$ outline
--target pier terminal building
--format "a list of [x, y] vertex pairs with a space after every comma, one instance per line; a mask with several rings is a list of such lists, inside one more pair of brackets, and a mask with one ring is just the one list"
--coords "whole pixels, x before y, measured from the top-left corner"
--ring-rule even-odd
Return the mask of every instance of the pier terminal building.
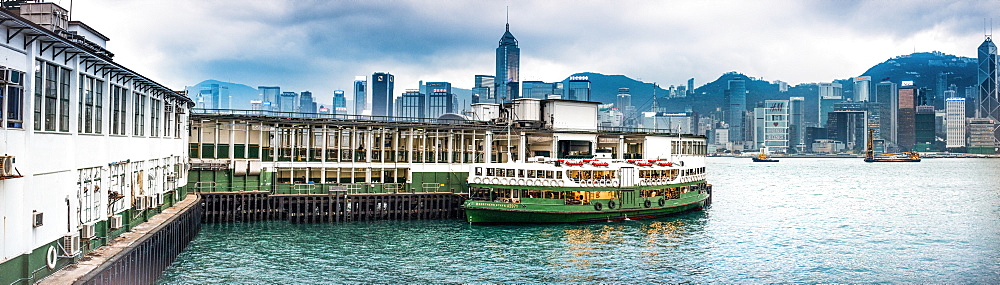
[[190, 180], [197, 191], [266, 191], [277, 194], [322, 194], [331, 191], [346, 191], [350, 193], [468, 193], [467, 177], [472, 163], [498, 163], [519, 161], [592, 158], [626, 159], [645, 158], [703, 163], [706, 147], [704, 137], [671, 133], [656, 133], [651, 130], [599, 127], [597, 120], [598, 103], [566, 100], [522, 98], [506, 104], [477, 103], [470, 117], [452, 114], [435, 119], [376, 117], [322, 114], [317, 118], [304, 118], [298, 114], [255, 111], [221, 110], [195, 110], [192, 115], [189, 153], [191, 164]]
[[194, 106], [188, 98], [113, 61], [113, 54], [104, 48], [108, 38], [82, 22], [68, 20], [67, 11], [54, 3], [21, 3], [5, 1], [0, 15], [0, 75], [0, 243], [0, 284], [27, 284], [32, 283], [77, 260], [84, 254], [103, 245], [168, 207], [184, 196], [182, 188], [186, 183], [188, 124], [188, 108]]

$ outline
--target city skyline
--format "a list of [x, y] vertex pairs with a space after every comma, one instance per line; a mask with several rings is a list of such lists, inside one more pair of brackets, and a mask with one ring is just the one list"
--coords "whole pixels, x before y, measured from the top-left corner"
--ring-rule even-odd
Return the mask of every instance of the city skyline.
[[[406, 2], [210, 2], [160, 2], [144, 1], [111, 4], [100, 1], [74, 5], [73, 18], [83, 20], [103, 33], [114, 36], [108, 46], [119, 55], [116, 60], [153, 75], [177, 90], [205, 79], [283, 86], [289, 90], [310, 90], [323, 99], [331, 97], [333, 90], [351, 88], [354, 76], [383, 70], [398, 76], [400, 90], [417, 87], [417, 81], [448, 81], [460, 88], [472, 88], [475, 74], [493, 74], [497, 36], [503, 33], [506, 6], [510, 6], [511, 32], [517, 35], [522, 47], [521, 80], [558, 81], [573, 73], [586, 71], [627, 75], [649, 82], [682, 83], [690, 77], [712, 79], [725, 72], [734, 71], [792, 83], [821, 82], [858, 75], [872, 64], [915, 51], [935, 51], [975, 58], [974, 44], [981, 42], [992, 1], [945, 2], [941, 1], [908, 2], [904, 5], [880, 1], [798, 3], [789, 1], [743, 2], [682, 2], [672, 3], [550, 2], [513, 1], [500, 3]], [[740, 42], [741, 52], [733, 52], [730, 46], [716, 44], [720, 41]], [[165, 17], [149, 20], [150, 15], [171, 15], [171, 21]]]

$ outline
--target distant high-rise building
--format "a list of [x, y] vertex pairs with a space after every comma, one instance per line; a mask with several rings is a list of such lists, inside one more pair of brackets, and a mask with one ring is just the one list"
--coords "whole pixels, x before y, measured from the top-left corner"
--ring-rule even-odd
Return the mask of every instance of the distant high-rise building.
[[298, 94], [294, 92], [282, 92], [279, 100], [279, 104], [280, 108], [279, 111], [284, 112], [296, 112], [298, 107], [297, 106], [297, 100]]
[[933, 105], [935, 108], [935, 110], [944, 110], [945, 99], [948, 98], [945, 92], [948, 91], [948, 73], [938, 72], [936, 79], [936, 85], [934, 91], [934, 101]]
[[838, 83], [820, 83], [818, 87], [819, 112], [818, 117], [820, 126], [825, 126], [828, 114], [834, 110], [834, 104], [839, 103], [843, 101], [842, 92], [842, 84]]
[[393, 103], [394, 97], [393, 93], [394, 81], [394, 76], [388, 73], [376, 72], [371, 77], [371, 116], [382, 116], [389, 117], [393, 116]]
[[513, 99], [519, 98], [519, 59], [520, 53], [517, 40], [509, 31], [509, 22], [506, 26], [506, 30], [499, 42], [499, 46], [496, 50], [496, 68], [495, 87], [496, 94], [501, 102], [509, 102]]
[[882, 139], [891, 144], [895, 144], [897, 140], [898, 116], [898, 88], [895, 82], [884, 81], [877, 84], [875, 90], [875, 98], [871, 98], [880, 104], [880, 118], [880, 135], [876, 138]]
[[777, 85], [779, 93], [780, 92], [787, 92], [788, 90], [788, 83], [783, 81], [778, 80], [774, 80], [776, 81], [773, 81], [773, 84]]
[[345, 92], [344, 90], [335, 90], [334, 95], [332, 100], [331, 111], [330, 113], [335, 114], [347, 114], [348, 108], [347, 110], [347, 105], [346, 101]]
[[957, 98], [954, 97], [946, 99], [946, 148], [957, 148], [966, 146], [966, 114], [965, 110], [966, 98]]
[[281, 93], [280, 87], [274, 86], [259, 86], [258, 89], [262, 103], [262, 110], [269, 111], [280, 111], [279, 102], [279, 97]]
[[936, 116], [934, 106], [926, 105], [920, 105], [915, 108], [914, 123], [914, 135], [915, 141], [914, 150], [921, 151], [936, 151], [934, 145], [936, 138]]
[[728, 129], [729, 133], [728, 137], [730, 141], [735, 142], [745, 141], [745, 132], [744, 125], [746, 109], [746, 82], [741, 78], [736, 78], [728, 82], [728, 88], [725, 92], [727, 100], [727, 112], [725, 120], [729, 125]]
[[997, 127], [998, 122], [994, 120], [982, 118], [974, 118], [969, 120], [968, 129], [968, 144], [967, 149], [969, 153], [978, 154], [997, 154], [997, 147], [993, 135], [993, 130]]
[[540, 81], [523, 81], [522, 84], [522, 90], [521, 94], [522, 98], [526, 98], [547, 99], [549, 95], [558, 94], [555, 88], [557, 84], [553, 83], [548, 83]]
[[789, 147], [795, 147], [800, 144], [804, 144], [804, 132], [805, 128], [804, 121], [804, 105], [805, 97], [790, 97], [788, 109], [789, 115], [789, 124], [788, 128], [789, 140]]
[[367, 83], [367, 78], [364, 76], [356, 76], [354, 83], [354, 115], [363, 115], [365, 110], [368, 108]]
[[854, 87], [854, 94], [855, 98], [853, 100], [856, 102], [861, 102], [874, 101], [870, 100], [871, 78], [870, 76], [860, 76], [853, 79]]
[[763, 143], [769, 150], [777, 152], [786, 152], [790, 146], [789, 139], [789, 100], [765, 100], [764, 107]]
[[915, 124], [916, 100], [919, 90], [913, 86], [906, 86], [898, 89], [897, 124], [896, 144], [900, 151], [912, 151], [916, 141], [915, 135], [916, 128]]
[[630, 88], [619, 88], [617, 98], [615, 105], [621, 112], [622, 116], [621, 125], [619, 126], [626, 127], [635, 127], [638, 120], [638, 115], [636, 112], [636, 108], [632, 105], [630, 92]]
[[202, 103], [198, 108], [215, 109], [231, 109], [231, 98], [229, 92], [228, 87], [220, 84], [214, 83], [200, 89], [200, 100]]
[[687, 82], [687, 90], [689, 94], [694, 94], [695, 90], [694, 87], [695, 89], [694, 83], [695, 85], [695, 80], [694, 78], [690, 78]]
[[451, 83], [447, 82], [428, 82], [426, 85], [427, 93], [427, 117], [432, 118], [437, 118], [444, 114], [455, 112], [454, 103], [455, 105], [455, 97], [452, 91]]
[[406, 89], [398, 101], [399, 105], [399, 113], [396, 117], [407, 118], [426, 118], [426, 98], [424, 94], [420, 93], [419, 89]]
[[475, 75], [475, 85], [472, 90], [472, 103], [500, 103], [496, 100], [495, 91], [495, 77], [488, 75]]
[[[985, 40], [978, 48], [978, 74], [979, 96], [978, 117], [996, 121], [1000, 119], [1000, 92], [997, 85], [998, 75], [998, 67], [997, 48], [992, 41], [990, 36], [987, 36]], [[994, 143], [1000, 146], [1000, 128], [993, 129], [994, 137]]]
[[567, 82], [565, 95], [562, 99], [570, 100], [583, 101], [590, 101], [591, 89], [591, 82], [587, 76], [571, 76]]
[[842, 102], [834, 104], [834, 111], [828, 114], [828, 120], [826, 129], [828, 134], [828, 138], [844, 143], [846, 149], [860, 150], [864, 150], [865, 145], [867, 121], [867, 112], [865, 103], [859, 102]]
[[297, 112], [304, 113], [317, 113], [317, 107], [311, 92], [309, 91], [304, 91], [300, 93], [299, 100], [298, 108]]

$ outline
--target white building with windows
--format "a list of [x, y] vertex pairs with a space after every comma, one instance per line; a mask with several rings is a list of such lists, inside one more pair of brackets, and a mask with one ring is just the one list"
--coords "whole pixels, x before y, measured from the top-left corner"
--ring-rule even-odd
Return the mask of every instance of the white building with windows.
[[4, 9], [0, 9], [0, 33], [7, 36], [0, 40], [0, 112], [0, 155], [0, 214], [3, 218], [3, 229], [0, 233], [0, 284], [33, 283], [106, 243], [181, 199], [186, 180], [188, 108], [194, 105], [185, 95], [174, 91], [113, 61], [113, 54], [105, 49], [106, 37], [84, 23], [68, 20], [67, 11], [54, 3], [4, 3]]
[[946, 147], [951, 148], [966, 147], [966, 115], [965, 106], [966, 102], [965, 98], [947, 98], [945, 103], [946, 113]]

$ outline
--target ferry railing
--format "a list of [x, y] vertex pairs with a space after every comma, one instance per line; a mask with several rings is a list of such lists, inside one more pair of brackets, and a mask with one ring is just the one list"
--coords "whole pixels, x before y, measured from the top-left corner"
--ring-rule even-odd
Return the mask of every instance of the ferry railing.
[[215, 182], [196, 182], [194, 187], [197, 193], [198, 192], [219, 192], [217, 191], [216, 191], [218, 184]]

